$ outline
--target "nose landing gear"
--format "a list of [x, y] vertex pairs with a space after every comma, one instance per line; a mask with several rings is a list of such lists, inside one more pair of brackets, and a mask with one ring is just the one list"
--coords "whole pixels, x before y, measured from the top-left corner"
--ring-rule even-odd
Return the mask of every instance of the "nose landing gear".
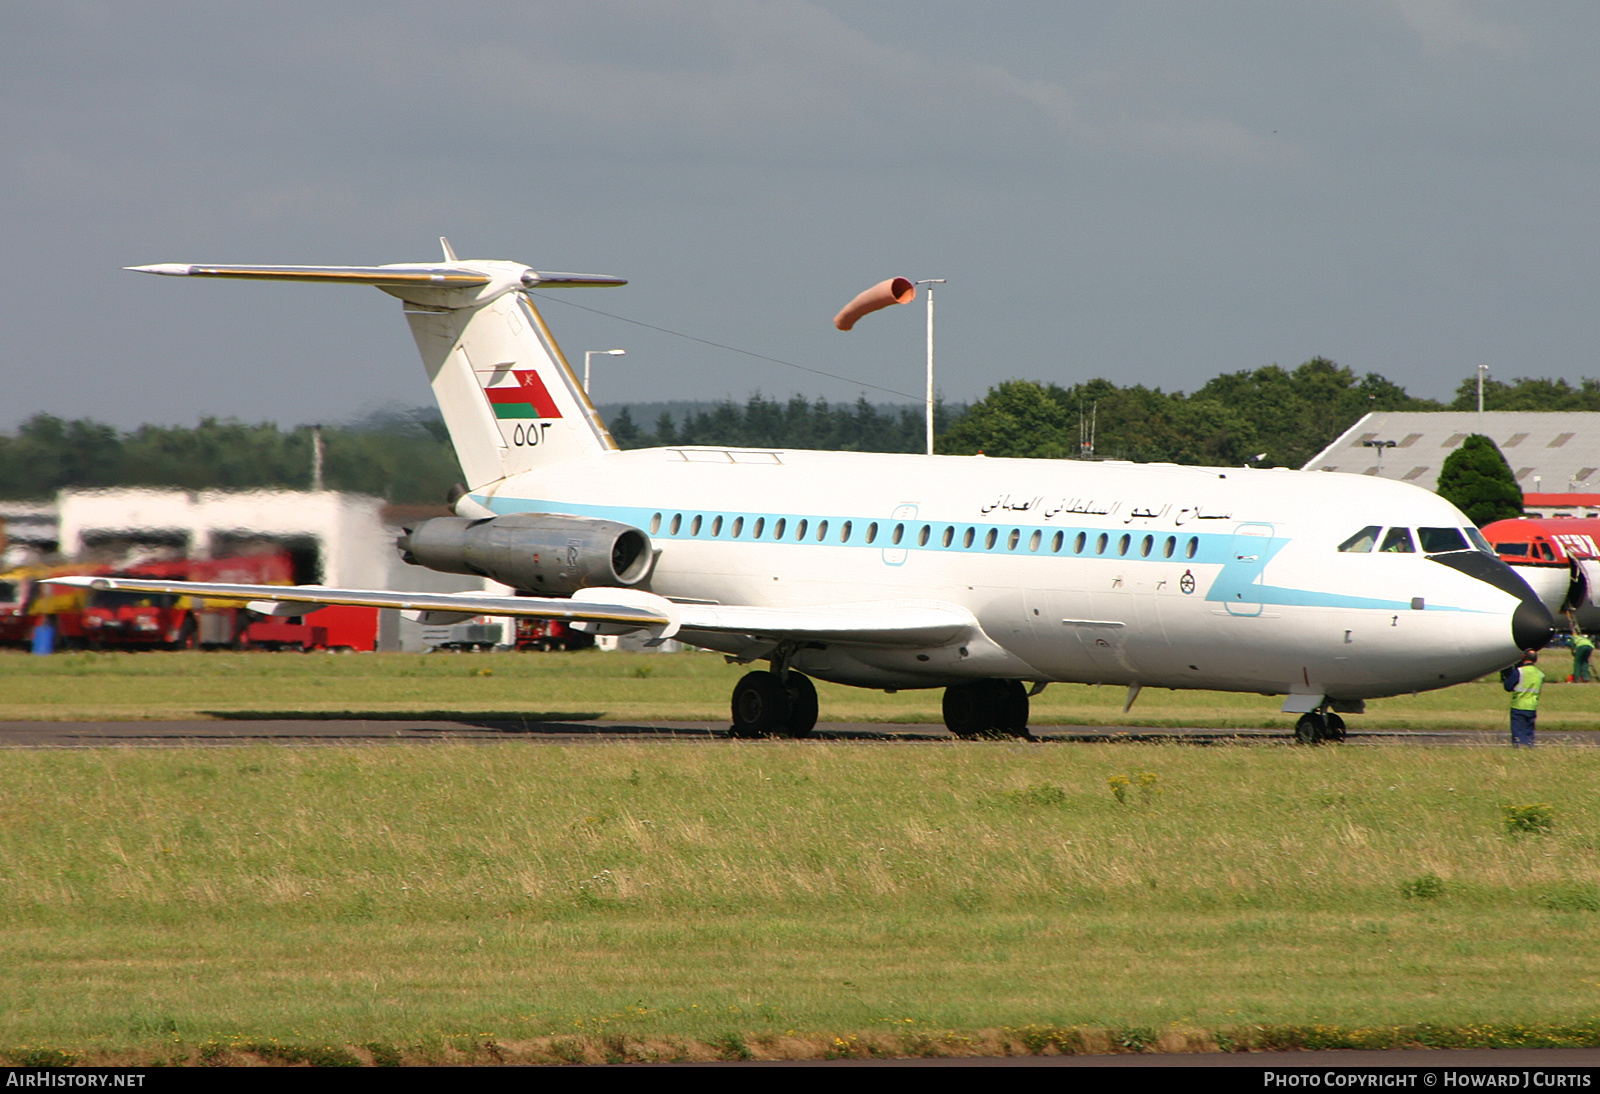
[[946, 687], [942, 706], [945, 725], [952, 734], [963, 739], [1028, 737], [1029, 697], [1023, 683], [1015, 680], [980, 680]]
[[1295, 725], [1294, 736], [1296, 743], [1311, 745], [1327, 742], [1342, 743], [1346, 738], [1346, 730], [1344, 720], [1337, 714], [1325, 709], [1302, 715]]

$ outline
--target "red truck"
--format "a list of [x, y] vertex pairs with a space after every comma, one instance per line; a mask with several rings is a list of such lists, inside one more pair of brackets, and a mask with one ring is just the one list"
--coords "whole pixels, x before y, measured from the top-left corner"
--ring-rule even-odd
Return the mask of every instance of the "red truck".
[[[374, 650], [377, 644], [378, 612], [373, 608], [333, 606], [304, 617], [268, 617], [249, 610], [243, 602], [130, 591], [90, 590], [82, 612], [81, 631], [83, 641], [93, 648], [148, 649], [229, 648], [233, 649]], [[293, 560], [287, 553], [266, 552], [213, 560], [179, 560], [145, 563], [121, 570], [119, 576], [242, 584], [293, 585]]]

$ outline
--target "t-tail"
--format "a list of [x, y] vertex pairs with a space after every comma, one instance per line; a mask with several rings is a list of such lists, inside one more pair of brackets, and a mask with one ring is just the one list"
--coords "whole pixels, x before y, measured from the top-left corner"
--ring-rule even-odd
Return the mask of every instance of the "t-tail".
[[476, 490], [515, 474], [613, 450], [617, 447], [530, 296], [531, 289], [620, 286], [627, 282], [614, 276], [545, 272], [507, 261], [459, 260], [443, 238], [444, 262], [367, 267], [158, 265], [128, 267], [138, 272], [177, 276], [367, 284], [400, 299], [469, 488]]

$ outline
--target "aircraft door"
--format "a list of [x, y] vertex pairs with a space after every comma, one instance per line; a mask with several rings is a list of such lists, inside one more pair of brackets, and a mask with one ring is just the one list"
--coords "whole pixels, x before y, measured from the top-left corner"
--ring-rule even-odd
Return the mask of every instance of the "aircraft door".
[[1270, 543], [1274, 533], [1274, 525], [1261, 523], [1243, 523], [1236, 526], [1231, 541], [1229, 555], [1224, 571], [1227, 579], [1224, 591], [1226, 608], [1229, 614], [1240, 616], [1260, 616], [1263, 607], [1260, 595]]

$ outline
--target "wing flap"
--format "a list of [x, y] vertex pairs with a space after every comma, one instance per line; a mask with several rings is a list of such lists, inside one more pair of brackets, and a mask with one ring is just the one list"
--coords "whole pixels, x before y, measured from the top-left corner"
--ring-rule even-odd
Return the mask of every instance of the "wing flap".
[[[660, 629], [672, 626], [675, 606], [665, 599], [633, 590], [585, 590], [591, 597], [566, 599], [462, 593], [423, 593], [333, 588], [322, 586], [275, 586], [169, 581], [95, 576], [50, 578], [47, 582], [104, 590], [123, 590], [233, 599], [297, 607], [296, 615], [334, 604], [477, 615], [515, 616], [627, 625], [640, 629]], [[594, 593], [617, 593], [616, 597], [594, 598]]]
[[583, 590], [568, 599], [465, 593], [425, 593], [335, 588], [315, 585], [281, 586], [190, 582], [95, 576], [71, 576], [45, 579], [50, 583], [104, 590], [151, 592], [248, 601], [252, 609], [268, 614], [305, 614], [328, 605], [350, 605], [447, 614], [513, 616], [601, 624], [612, 634], [645, 629], [657, 637], [670, 637], [682, 631], [880, 647], [915, 648], [944, 646], [978, 629], [977, 621], [967, 609], [940, 601], [900, 600], [790, 608], [737, 605], [679, 604], [637, 589], [597, 588]]
[[945, 602], [921, 600], [900, 600], [793, 608], [779, 608], [737, 605], [676, 605], [682, 631], [745, 634], [752, 636], [880, 647], [936, 647], [946, 645], [978, 628], [976, 618], [966, 609]]

